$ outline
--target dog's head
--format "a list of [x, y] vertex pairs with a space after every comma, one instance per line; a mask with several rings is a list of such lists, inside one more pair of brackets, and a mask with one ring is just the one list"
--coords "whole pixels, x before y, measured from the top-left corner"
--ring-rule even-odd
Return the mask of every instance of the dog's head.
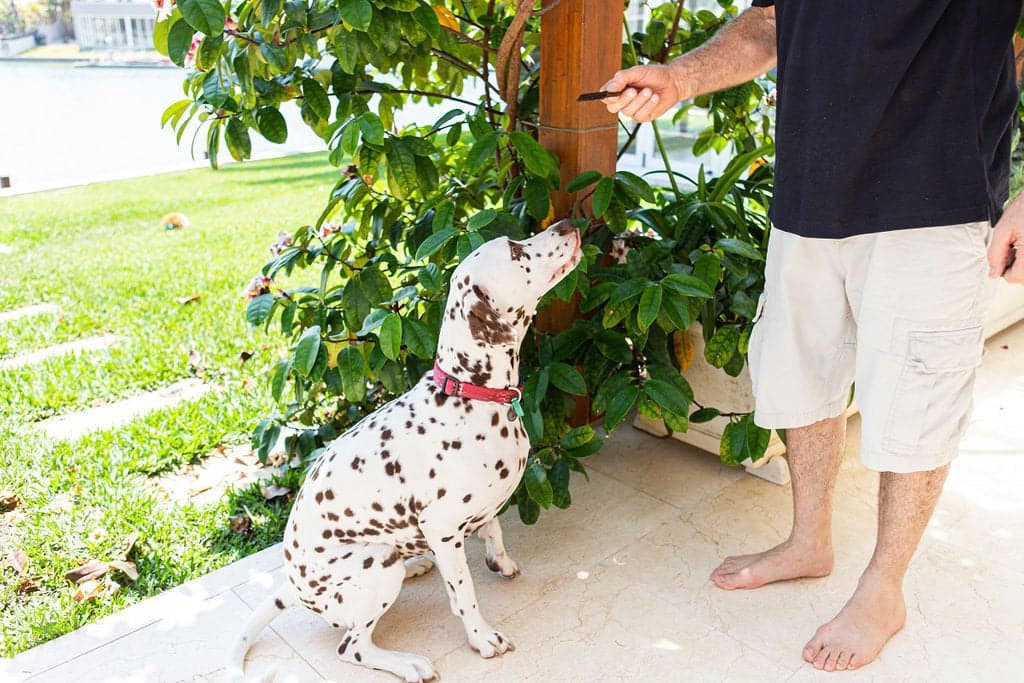
[[458, 266], [453, 274], [442, 334], [455, 323], [465, 323], [474, 341], [479, 345], [518, 345], [522, 331], [532, 316], [541, 297], [567, 275], [578, 263], [581, 257], [581, 239], [578, 231], [569, 220], [563, 220], [527, 240], [516, 241], [503, 237], [492, 240], [480, 246]]

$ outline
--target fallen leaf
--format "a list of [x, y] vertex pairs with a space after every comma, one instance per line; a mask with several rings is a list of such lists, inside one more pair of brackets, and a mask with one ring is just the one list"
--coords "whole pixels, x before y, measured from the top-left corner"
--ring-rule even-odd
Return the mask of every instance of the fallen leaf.
[[274, 484], [264, 485], [260, 487], [261, 493], [264, 499], [268, 500], [289, 494], [291, 489]]
[[188, 356], [188, 363], [190, 368], [197, 377], [202, 377], [209, 364], [207, 359], [194, 349], [190, 349]]
[[189, 296], [181, 297], [176, 298], [176, 303], [180, 305], [184, 305], [195, 302], [200, 301], [202, 294], [194, 294]]
[[65, 574], [66, 579], [79, 584], [100, 578], [110, 570], [109, 564], [96, 559], [90, 558], [76, 568]]
[[27, 578], [20, 582], [16, 591], [20, 594], [24, 594], [34, 592], [40, 590], [40, 582], [39, 584], [40, 577], [34, 577], [30, 578]]
[[243, 379], [243, 388], [247, 390], [253, 389], [256, 385], [255, 381], [248, 377]]
[[19, 574], [23, 574], [28, 564], [28, 558], [22, 549], [14, 549], [8, 553], [7, 560], [8, 564]]
[[8, 494], [0, 494], [0, 513], [5, 513], [10, 511], [21, 505], [22, 501], [20, 495], [13, 493]]
[[230, 518], [229, 523], [230, 529], [235, 533], [240, 533], [238, 534], [246, 533], [251, 530], [252, 525], [252, 521], [250, 517], [246, 515], [241, 515]]
[[132, 552], [141, 535], [139, 532], [132, 532], [125, 540], [122, 544], [122, 550], [118, 557], [122, 560], [127, 560]]
[[138, 579], [139, 576], [136, 564], [133, 562], [118, 560], [116, 560], [109, 563], [109, 568], [120, 572], [129, 578], [133, 582]]
[[251, 359], [254, 353], [247, 351], [242, 351], [239, 356], [241, 362], [243, 363]]
[[74, 595], [73, 599], [78, 602], [93, 600], [103, 596], [107, 596], [112, 595], [120, 589], [121, 585], [109, 578], [102, 582], [95, 580], [90, 580], [83, 583], [79, 586]]

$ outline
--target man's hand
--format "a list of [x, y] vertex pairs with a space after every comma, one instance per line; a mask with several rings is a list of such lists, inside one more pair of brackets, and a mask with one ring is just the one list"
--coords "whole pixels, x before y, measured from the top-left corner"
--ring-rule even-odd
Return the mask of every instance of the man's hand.
[[638, 122], [648, 122], [658, 118], [689, 95], [682, 93], [674, 68], [667, 65], [653, 64], [633, 67], [618, 72], [600, 89], [615, 92], [621, 91], [620, 95], [602, 100], [611, 113], [622, 113]]
[[[989, 275], [993, 278], [1003, 277], [1010, 283], [1024, 284], [1024, 204], [1019, 196], [1006, 210], [994, 229], [988, 253], [988, 259], [990, 267]], [[1012, 259], [1012, 265], [1006, 266]]]

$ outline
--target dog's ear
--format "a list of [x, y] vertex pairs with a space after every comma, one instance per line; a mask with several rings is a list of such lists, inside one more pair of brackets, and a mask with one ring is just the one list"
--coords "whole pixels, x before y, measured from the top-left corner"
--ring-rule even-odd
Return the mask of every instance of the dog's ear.
[[506, 344], [515, 342], [514, 328], [501, 317], [487, 291], [474, 283], [467, 291], [465, 302], [465, 311], [471, 335], [475, 340], [491, 345]]

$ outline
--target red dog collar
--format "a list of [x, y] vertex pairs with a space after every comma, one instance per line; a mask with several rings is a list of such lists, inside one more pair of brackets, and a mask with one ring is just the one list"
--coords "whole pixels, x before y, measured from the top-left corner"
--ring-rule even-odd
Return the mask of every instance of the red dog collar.
[[444, 394], [476, 400], [481, 400], [513, 405], [518, 413], [520, 409], [519, 404], [522, 397], [523, 386], [505, 389], [500, 389], [474, 385], [461, 381], [447, 373], [435, 361], [434, 372], [434, 381]]

